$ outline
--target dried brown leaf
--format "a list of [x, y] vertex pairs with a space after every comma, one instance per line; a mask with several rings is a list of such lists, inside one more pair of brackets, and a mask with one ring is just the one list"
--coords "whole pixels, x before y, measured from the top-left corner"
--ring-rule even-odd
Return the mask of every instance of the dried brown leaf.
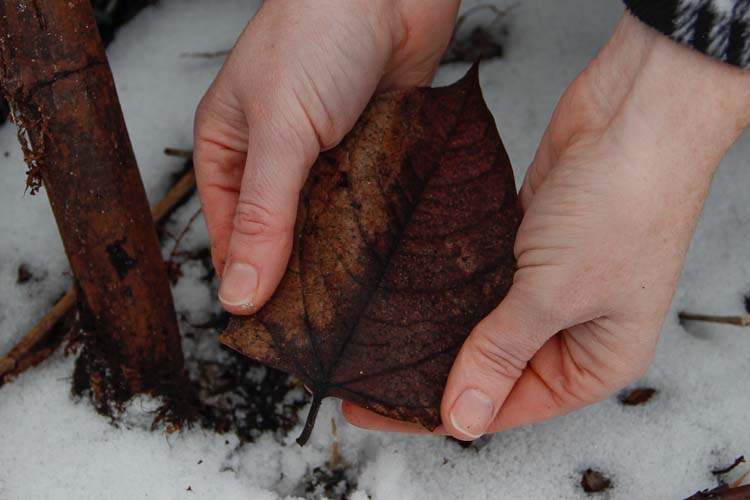
[[656, 389], [645, 387], [638, 387], [622, 394], [620, 400], [624, 406], [636, 406], [641, 405], [649, 401], [656, 393]]
[[601, 472], [590, 468], [582, 473], [581, 485], [586, 493], [596, 493], [604, 491], [611, 487], [611, 480], [603, 475]]
[[287, 272], [270, 302], [252, 317], [233, 318], [220, 341], [248, 356], [298, 376], [313, 392], [314, 400], [300, 444], [308, 438], [322, 397], [341, 397], [388, 417], [414, 422], [432, 430], [440, 424], [439, 406], [444, 386], [455, 356], [472, 327], [496, 306], [509, 289], [515, 268], [513, 246], [520, 215], [512, 170], [491, 114], [482, 98], [476, 65], [460, 82], [445, 88], [421, 88], [384, 94], [373, 99], [356, 126], [337, 148], [321, 155], [311, 171], [298, 211], [295, 242]]
[[725, 485], [721, 485], [713, 489], [701, 491], [697, 492], [685, 500], [750, 500], [750, 485], [732, 487]]

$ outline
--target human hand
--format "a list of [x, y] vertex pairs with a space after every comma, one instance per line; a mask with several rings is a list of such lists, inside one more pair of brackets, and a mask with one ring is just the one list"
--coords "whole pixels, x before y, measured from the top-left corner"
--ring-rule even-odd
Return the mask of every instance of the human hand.
[[290, 254], [299, 193], [319, 152], [335, 146], [355, 123], [374, 92], [429, 84], [451, 36], [459, 0], [428, 0], [404, 0], [267, 0], [246, 28], [196, 111], [194, 134], [194, 157], [198, 188], [211, 241], [213, 262], [221, 280], [219, 298], [226, 309], [235, 314], [249, 314], [261, 306], [271, 295], [282, 277]]
[[[473, 439], [482, 434], [553, 418], [599, 400], [639, 378], [649, 364], [684, 261], [688, 246], [717, 164], [750, 119], [750, 75], [674, 43], [626, 14], [608, 44], [562, 96], [519, 193], [524, 214], [515, 245], [518, 267], [511, 290], [499, 306], [473, 330], [454, 363], [442, 400], [443, 431], [459, 439]], [[356, 426], [416, 433], [416, 427], [382, 418], [346, 402], [343, 412]]]

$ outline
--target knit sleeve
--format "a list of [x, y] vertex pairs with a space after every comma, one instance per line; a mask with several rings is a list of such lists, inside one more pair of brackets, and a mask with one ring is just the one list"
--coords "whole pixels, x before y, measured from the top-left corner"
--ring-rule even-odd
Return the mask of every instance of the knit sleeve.
[[623, 0], [630, 12], [642, 21], [675, 40], [711, 56], [736, 66], [750, 69], [750, 0]]

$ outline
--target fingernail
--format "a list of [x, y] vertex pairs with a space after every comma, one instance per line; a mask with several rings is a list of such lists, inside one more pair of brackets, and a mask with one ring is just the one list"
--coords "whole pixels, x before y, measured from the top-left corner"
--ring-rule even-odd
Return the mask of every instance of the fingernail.
[[258, 275], [256, 270], [253, 266], [242, 263], [231, 263], [224, 272], [219, 291], [219, 299], [225, 306], [235, 307], [250, 311], [254, 310], [254, 297], [258, 284]]
[[484, 393], [475, 389], [467, 389], [458, 398], [454, 404], [450, 414], [450, 419], [453, 427], [466, 436], [475, 439], [483, 435], [489, 426], [494, 415], [494, 406], [492, 400]]

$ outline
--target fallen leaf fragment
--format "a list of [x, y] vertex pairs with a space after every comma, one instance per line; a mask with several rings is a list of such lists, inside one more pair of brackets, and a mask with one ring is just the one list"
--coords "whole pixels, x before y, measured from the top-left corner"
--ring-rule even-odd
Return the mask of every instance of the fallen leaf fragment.
[[[517, 3], [505, 9], [500, 9], [491, 4], [480, 4], [468, 10], [457, 19], [452, 38], [439, 64], [447, 64], [459, 62], [465, 62], [472, 63], [476, 61], [503, 57], [505, 51], [501, 40], [507, 37], [507, 27], [496, 27], [497, 20], [502, 20]], [[472, 14], [488, 10], [494, 13], [494, 17], [489, 23], [474, 26], [470, 29], [461, 29]]]
[[630, 406], [634, 406], [641, 405], [649, 401], [656, 393], [656, 389], [644, 387], [640, 387], [629, 391], [621, 395], [620, 400], [623, 405]]
[[23, 263], [18, 266], [16, 284], [24, 284], [30, 281], [34, 277], [32, 273], [29, 268], [28, 264]]
[[332, 396], [345, 399], [388, 417], [417, 423], [431, 430], [440, 425], [440, 399], [452, 362], [470, 330], [501, 301], [510, 286], [515, 268], [513, 246], [520, 216], [512, 170], [492, 117], [481, 95], [476, 64], [462, 80], [446, 88], [422, 88], [388, 93], [374, 98], [352, 131], [338, 147], [321, 155], [312, 169], [301, 197], [295, 229], [296, 235], [288, 269], [272, 299], [252, 317], [234, 317], [220, 339], [224, 344], [254, 359], [296, 375], [313, 393], [313, 402], [299, 443], [303, 445], [309, 436], [322, 398]]
[[596, 493], [604, 491], [611, 487], [611, 480], [603, 475], [601, 472], [590, 468], [583, 472], [581, 482], [581, 486], [586, 493]]

